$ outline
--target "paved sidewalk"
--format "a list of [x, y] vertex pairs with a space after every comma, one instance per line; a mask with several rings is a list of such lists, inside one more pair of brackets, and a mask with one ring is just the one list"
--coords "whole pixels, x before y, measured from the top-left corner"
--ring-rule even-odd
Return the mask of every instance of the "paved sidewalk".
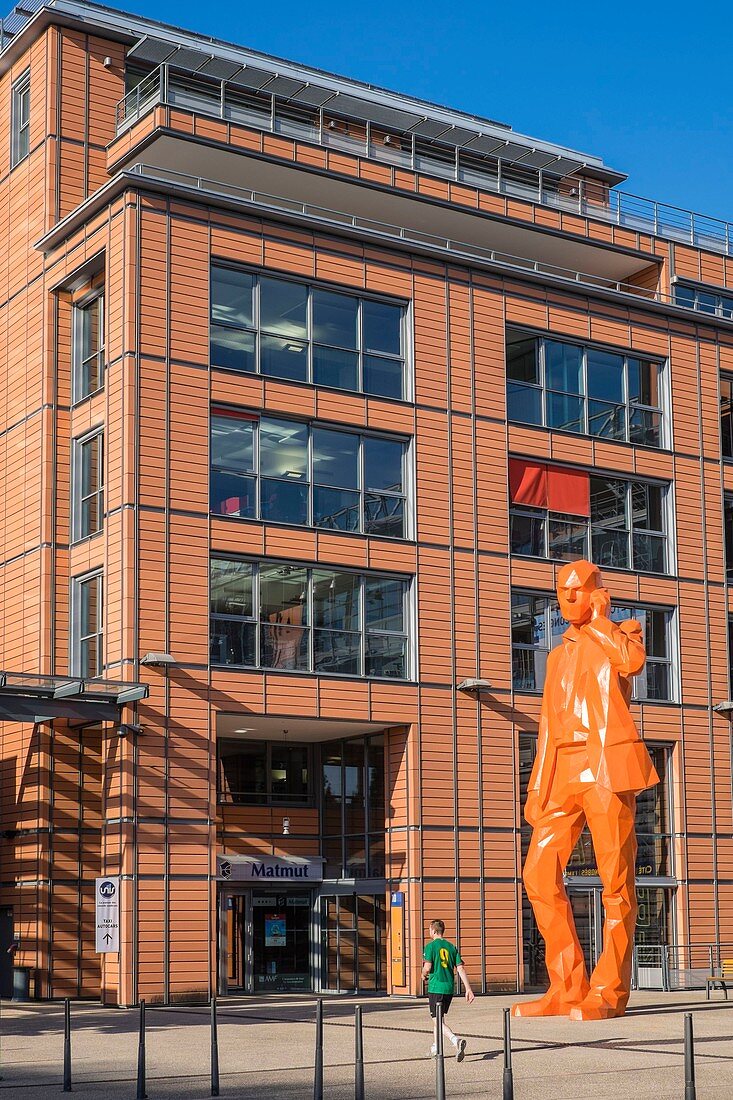
[[[706, 1001], [702, 993], [633, 995], [627, 1017], [617, 1021], [578, 1024], [562, 1019], [512, 1021], [515, 1100], [684, 1100], [683, 1020], [686, 1010], [694, 1014], [698, 1100], [733, 1100], [733, 1002]], [[221, 1095], [259, 1100], [312, 1100], [314, 998], [254, 997], [219, 1002]], [[435, 1095], [435, 1062], [427, 1057], [431, 1040], [426, 1002], [364, 998], [366, 1100], [431, 1100]], [[61, 1004], [17, 1006], [4, 1002], [0, 1014], [0, 1100], [45, 1098], [61, 1092], [63, 1011]], [[137, 1012], [73, 1004], [73, 1085], [76, 1095], [96, 1100], [135, 1098]], [[209, 1016], [207, 1007], [149, 1008], [147, 1015], [147, 1090], [150, 1100], [198, 1100], [209, 1095]], [[465, 1062], [446, 1061], [447, 1096], [469, 1100], [501, 1098], [502, 1060], [501, 1047], [502, 1009], [512, 1001], [508, 996], [479, 997], [472, 1007], [456, 1000], [449, 1016], [453, 1029], [469, 1040]], [[353, 997], [324, 998], [325, 1100], [353, 1098]]]

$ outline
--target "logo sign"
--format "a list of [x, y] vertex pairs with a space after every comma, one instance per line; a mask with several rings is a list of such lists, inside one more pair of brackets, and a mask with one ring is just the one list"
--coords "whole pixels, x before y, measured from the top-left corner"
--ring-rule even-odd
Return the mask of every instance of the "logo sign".
[[119, 877], [112, 877], [106, 876], [96, 878], [95, 883], [96, 943], [95, 951], [99, 953], [119, 952]]
[[391, 892], [390, 917], [391, 974], [392, 987], [401, 987], [406, 985], [404, 939], [405, 941], [405, 893], [401, 892]]
[[323, 860], [318, 857], [282, 856], [284, 857], [231, 855], [232, 856], [217, 856], [217, 879], [224, 881], [258, 883], [270, 888], [286, 885], [306, 885], [310, 883], [320, 883], [323, 878]]

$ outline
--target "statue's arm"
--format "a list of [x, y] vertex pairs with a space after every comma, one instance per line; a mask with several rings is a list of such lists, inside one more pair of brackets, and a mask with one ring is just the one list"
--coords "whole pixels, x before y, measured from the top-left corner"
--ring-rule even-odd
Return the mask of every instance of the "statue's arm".
[[583, 628], [602, 648], [614, 669], [623, 675], [632, 676], [640, 672], [644, 665], [646, 657], [641, 627], [638, 621], [632, 619], [616, 624], [605, 616], [599, 615]]

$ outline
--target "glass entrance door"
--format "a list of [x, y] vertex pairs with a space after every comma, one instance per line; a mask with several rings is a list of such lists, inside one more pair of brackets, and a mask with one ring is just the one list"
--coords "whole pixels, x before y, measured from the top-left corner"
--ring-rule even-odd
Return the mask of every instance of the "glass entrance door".
[[321, 897], [323, 960], [323, 988], [339, 992], [386, 990], [386, 903], [384, 895], [368, 895], [344, 894]]
[[310, 891], [291, 891], [279, 894], [272, 891], [252, 891], [252, 913], [251, 926], [253, 992], [274, 991], [306, 991], [312, 988], [310, 966], [310, 923], [312, 899]]

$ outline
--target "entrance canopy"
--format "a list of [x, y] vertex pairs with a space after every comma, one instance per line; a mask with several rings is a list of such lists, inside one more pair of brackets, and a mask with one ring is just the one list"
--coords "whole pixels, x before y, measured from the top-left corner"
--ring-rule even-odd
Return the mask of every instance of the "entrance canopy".
[[396, 723], [354, 721], [350, 720], [265, 715], [246, 713], [218, 713], [217, 718], [217, 736], [232, 736], [255, 740], [307, 742], [318, 742], [363, 736], [383, 731]]
[[146, 698], [149, 691], [147, 684], [97, 679], [86, 679], [4, 671], [0, 671], [0, 721], [47, 722], [57, 718], [87, 722], [120, 721], [120, 709], [123, 705]]

